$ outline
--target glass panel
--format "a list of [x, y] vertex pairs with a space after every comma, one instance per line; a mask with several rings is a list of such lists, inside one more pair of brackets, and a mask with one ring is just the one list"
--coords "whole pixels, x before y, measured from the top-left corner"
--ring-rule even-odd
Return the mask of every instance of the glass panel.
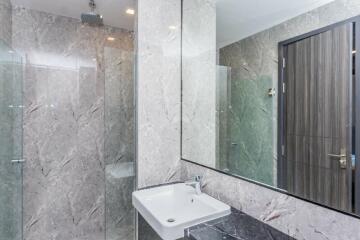
[[220, 169], [229, 172], [228, 159], [227, 161], [229, 152], [228, 151], [230, 142], [230, 134], [229, 117], [228, 117], [231, 112], [231, 68], [226, 66], [219, 66], [218, 64], [217, 69], [216, 87], [217, 93], [217, 112], [217, 120], [216, 124], [217, 130], [216, 144], [217, 150], [217, 156], [216, 167]]
[[18, 55], [2, 41], [0, 41], [0, 239], [18, 240], [22, 239], [22, 163], [13, 162], [12, 160], [22, 160], [22, 71], [21, 57]]
[[[272, 123], [273, 103], [274, 99], [268, 95], [268, 91], [272, 88], [273, 83], [271, 77], [267, 76], [260, 76], [255, 79], [246, 79], [246, 70], [239, 69], [223, 66], [217, 66], [217, 92], [218, 90], [217, 101], [219, 118], [217, 124], [219, 137], [215, 139], [220, 139], [218, 144], [219, 152], [218, 167], [222, 170], [227, 171], [231, 170], [231, 173], [249, 178], [270, 185], [274, 185], [274, 162], [269, 160], [273, 154], [273, 134]], [[224, 60], [219, 60], [225, 62]]]
[[231, 112], [229, 115], [230, 139], [229, 160], [229, 168], [236, 171], [234, 173], [266, 184], [273, 185], [273, 160], [270, 160], [273, 154], [272, 119], [273, 102], [274, 98], [269, 97], [267, 94], [268, 89], [272, 88], [272, 80], [270, 76], [262, 76], [252, 79], [247, 79], [244, 70], [232, 68], [232, 74], [231, 91], [233, 92], [231, 100]]
[[106, 201], [106, 239], [111, 240], [130, 240], [135, 239], [135, 218], [135, 214], [131, 199], [132, 193], [135, 188], [134, 153], [134, 105], [133, 56], [133, 52], [111, 47], [105, 47], [104, 55], [105, 59], [105, 137], [105, 165], [106, 191], [105, 195]]

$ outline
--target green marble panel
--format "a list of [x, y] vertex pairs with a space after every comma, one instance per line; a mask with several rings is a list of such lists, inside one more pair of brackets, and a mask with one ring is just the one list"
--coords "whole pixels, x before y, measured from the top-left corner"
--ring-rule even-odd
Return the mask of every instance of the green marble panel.
[[12, 159], [22, 159], [22, 73], [21, 58], [3, 42], [0, 40], [0, 239], [18, 240], [22, 240], [22, 164], [14, 163], [11, 162]]
[[247, 79], [243, 78], [241, 72], [235, 69], [231, 69], [231, 97], [228, 116], [229, 125], [228, 148], [228, 167], [230, 172], [248, 178], [267, 184], [272, 185], [274, 180], [273, 165], [273, 127], [272, 123], [273, 97], [269, 97], [267, 93], [269, 88], [272, 88], [272, 80], [271, 76], [260, 76], [254, 79]]

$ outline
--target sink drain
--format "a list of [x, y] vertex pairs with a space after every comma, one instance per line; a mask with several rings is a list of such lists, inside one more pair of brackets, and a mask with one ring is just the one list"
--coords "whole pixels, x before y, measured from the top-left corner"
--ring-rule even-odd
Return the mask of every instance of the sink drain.
[[171, 218], [170, 218], [166, 220], [168, 221], [166, 222], [172, 223], [176, 221], [175, 219]]

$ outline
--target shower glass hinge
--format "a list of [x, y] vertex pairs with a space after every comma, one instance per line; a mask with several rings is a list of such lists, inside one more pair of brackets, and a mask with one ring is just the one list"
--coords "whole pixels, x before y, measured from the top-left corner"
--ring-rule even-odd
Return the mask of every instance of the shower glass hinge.
[[285, 68], [286, 66], [286, 59], [284, 57], [282, 60], [282, 67]]
[[285, 87], [285, 83], [283, 83], [282, 86], [283, 93], [285, 93], [286, 88]]

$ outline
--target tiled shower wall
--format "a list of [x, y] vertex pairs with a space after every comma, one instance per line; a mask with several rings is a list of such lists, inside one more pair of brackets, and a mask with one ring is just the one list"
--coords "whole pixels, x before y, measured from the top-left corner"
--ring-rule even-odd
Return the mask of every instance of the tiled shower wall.
[[0, 39], [6, 43], [6, 44], [11, 45], [11, 37], [12, 29], [11, 20], [11, 16], [12, 8], [10, 0], [0, 0], [0, 21], [1, 25], [0, 32]]
[[[24, 165], [24, 228], [24, 239], [29, 240], [69, 239], [86, 240], [98, 240], [105, 239], [105, 232], [108, 239], [133, 239], [133, 218], [130, 198], [133, 187], [134, 176], [133, 169], [133, 137], [130, 133], [133, 129], [133, 79], [132, 75], [133, 59], [133, 34], [127, 31], [110, 27], [91, 27], [82, 25], [79, 20], [26, 9], [14, 6], [12, 13], [12, 47], [24, 57], [24, 157], [27, 161]], [[113, 43], [106, 40], [110, 35], [116, 39]], [[111, 144], [103, 141], [111, 137]]]

